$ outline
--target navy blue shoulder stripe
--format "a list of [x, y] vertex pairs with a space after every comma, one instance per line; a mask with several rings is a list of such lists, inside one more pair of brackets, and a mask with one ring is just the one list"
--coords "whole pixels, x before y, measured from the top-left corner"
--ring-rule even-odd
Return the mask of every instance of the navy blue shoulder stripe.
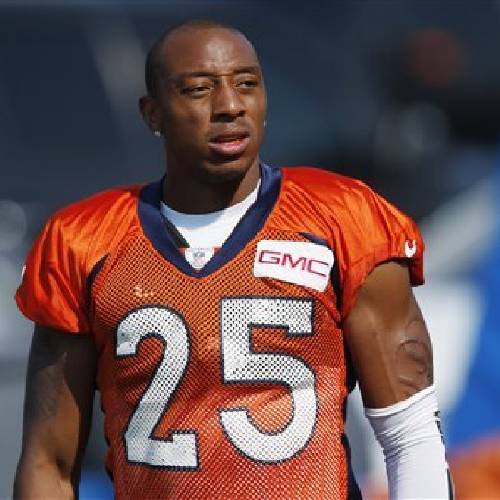
[[106, 254], [95, 264], [86, 279], [86, 291], [87, 305], [90, 305], [91, 295], [92, 286], [97, 276], [103, 267], [108, 256], [108, 254]]

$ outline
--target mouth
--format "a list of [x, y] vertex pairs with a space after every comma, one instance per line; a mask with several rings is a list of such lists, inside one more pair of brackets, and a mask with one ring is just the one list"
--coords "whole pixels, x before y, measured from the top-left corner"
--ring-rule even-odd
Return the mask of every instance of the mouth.
[[211, 151], [221, 156], [234, 156], [241, 155], [246, 149], [250, 142], [250, 137], [248, 132], [235, 132], [233, 133], [228, 133], [220, 134], [211, 138], [208, 143]]

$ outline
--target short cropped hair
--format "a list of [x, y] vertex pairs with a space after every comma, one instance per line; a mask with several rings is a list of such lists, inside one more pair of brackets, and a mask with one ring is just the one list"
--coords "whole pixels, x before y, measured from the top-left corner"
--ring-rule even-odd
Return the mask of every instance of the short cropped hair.
[[145, 66], [145, 81], [148, 94], [153, 97], [157, 97], [159, 88], [159, 82], [163, 75], [163, 69], [160, 56], [162, 47], [164, 43], [174, 32], [187, 28], [203, 29], [204, 28], [219, 28], [233, 31], [244, 36], [237, 28], [220, 22], [208, 19], [196, 19], [183, 22], [167, 30], [156, 40], [148, 51]]

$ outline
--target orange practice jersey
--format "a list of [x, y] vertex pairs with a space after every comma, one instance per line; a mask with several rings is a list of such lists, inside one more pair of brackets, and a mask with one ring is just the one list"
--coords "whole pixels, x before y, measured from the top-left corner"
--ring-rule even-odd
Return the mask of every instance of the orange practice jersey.
[[312, 168], [273, 169], [262, 164], [259, 197], [224, 244], [199, 272], [188, 265], [160, 213], [161, 183], [109, 190], [59, 211], [49, 221], [29, 255], [23, 280], [16, 297], [21, 311], [35, 322], [64, 331], [92, 336], [99, 355], [97, 382], [105, 415], [105, 433], [109, 446], [106, 465], [114, 481], [117, 498], [234, 499], [352, 499], [358, 494], [350, 470], [344, 424], [346, 398], [353, 383], [344, 347], [342, 322], [354, 304], [357, 290], [376, 265], [390, 259], [408, 259], [412, 283], [421, 284], [423, 243], [415, 223], [359, 181]]

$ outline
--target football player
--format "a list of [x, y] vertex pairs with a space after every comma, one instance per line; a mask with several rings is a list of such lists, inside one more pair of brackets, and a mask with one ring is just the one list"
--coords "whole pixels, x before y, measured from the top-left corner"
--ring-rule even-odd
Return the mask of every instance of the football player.
[[15, 498], [71, 498], [77, 495], [81, 458], [86, 444], [95, 386], [100, 391], [108, 446], [106, 465], [119, 498], [234, 499], [330, 499], [359, 498], [360, 494], [350, 469], [348, 444], [344, 432], [346, 398], [358, 380], [368, 417], [385, 453], [391, 497], [446, 498], [450, 493], [433, 379], [431, 347], [426, 327], [410, 286], [422, 283], [423, 242], [416, 224], [360, 181], [308, 167], [275, 169], [259, 159], [266, 114], [266, 92], [261, 68], [252, 44], [237, 29], [208, 21], [190, 21], [165, 34], [149, 51], [146, 66], [147, 95], [140, 99], [140, 110], [150, 130], [165, 144], [166, 174], [159, 182], [108, 190], [62, 209], [50, 218], [27, 258], [25, 273], [16, 297], [20, 310], [35, 323], [27, 379], [23, 444], [15, 484]]

